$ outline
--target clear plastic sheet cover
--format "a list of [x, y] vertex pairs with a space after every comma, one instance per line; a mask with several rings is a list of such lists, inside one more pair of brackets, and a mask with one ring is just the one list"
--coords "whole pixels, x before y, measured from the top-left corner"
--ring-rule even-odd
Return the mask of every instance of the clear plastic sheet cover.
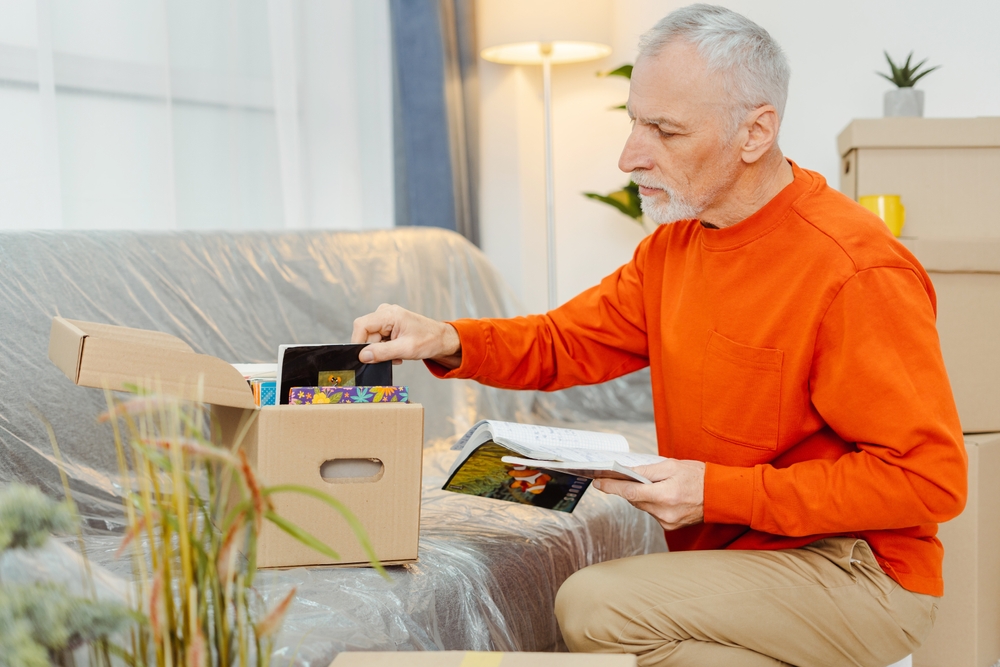
[[[348, 341], [355, 317], [392, 302], [438, 319], [517, 315], [518, 305], [484, 256], [461, 237], [443, 230], [404, 228], [381, 232], [198, 233], [72, 232], [0, 233], [0, 483], [26, 481], [60, 498], [62, 489], [42, 417], [52, 424], [62, 451], [74, 496], [86, 521], [88, 555], [124, 580], [131, 577], [127, 562], [114, 560], [122, 523], [117, 466], [108, 425], [95, 419], [106, 406], [101, 391], [76, 387], [47, 359], [48, 332], [53, 315], [168, 332], [188, 342], [195, 350], [233, 362], [274, 362], [278, 344]], [[411, 396], [426, 407], [424, 489], [419, 563], [392, 569], [392, 584], [367, 569], [315, 568], [260, 572], [260, 593], [277, 601], [293, 585], [299, 590], [281, 635], [278, 653], [302, 665], [326, 665], [339, 651], [439, 649], [555, 650], [561, 645], [551, 606], [558, 586], [571, 572], [591, 563], [664, 549], [662, 532], [652, 519], [619, 499], [589, 490], [576, 511], [568, 515], [440, 491], [444, 475], [454, 456], [449, 444], [479, 418], [531, 421], [623, 432], [637, 451], [656, 451], [647, 374], [641, 373], [610, 383], [546, 395], [498, 390], [463, 381], [438, 381], [418, 362], [395, 368], [395, 382], [411, 386]], [[26, 564], [12, 560], [3, 564], [4, 578]], [[65, 568], [77, 567], [67, 556]]]

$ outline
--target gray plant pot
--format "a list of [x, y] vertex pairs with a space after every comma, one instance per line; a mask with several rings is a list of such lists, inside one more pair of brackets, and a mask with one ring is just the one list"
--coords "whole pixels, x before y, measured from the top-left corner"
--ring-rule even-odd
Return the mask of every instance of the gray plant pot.
[[924, 108], [924, 91], [911, 87], [906, 88], [899, 88], [886, 91], [884, 95], [884, 117], [922, 117]]

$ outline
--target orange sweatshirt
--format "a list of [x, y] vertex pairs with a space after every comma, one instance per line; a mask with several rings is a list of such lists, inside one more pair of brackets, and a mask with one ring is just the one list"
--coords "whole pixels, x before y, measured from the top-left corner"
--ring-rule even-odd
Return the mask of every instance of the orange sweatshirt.
[[546, 314], [519, 318], [455, 321], [462, 345], [462, 367], [450, 372], [432, 362], [427, 365], [440, 377], [465, 377], [503, 388], [554, 390], [574, 385], [602, 382], [650, 365], [659, 453], [669, 458], [705, 460], [704, 523], [666, 533], [670, 550], [795, 548], [828, 536], [855, 536], [869, 542], [883, 569], [909, 591], [942, 596], [942, 545], [936, 537], [937, 524], [959, 514], [966, 499], [967, 463], [959, 421], [941, 355], [935, 324], [936, 301], [928, 275], [878, 218], [827, 186], [823, 177], [793, 165], [795, 180], [753, 216], [727, 229], [707, 229], [695, 220], [664, 225], [640, 243], [631, 262], [566, 304]]

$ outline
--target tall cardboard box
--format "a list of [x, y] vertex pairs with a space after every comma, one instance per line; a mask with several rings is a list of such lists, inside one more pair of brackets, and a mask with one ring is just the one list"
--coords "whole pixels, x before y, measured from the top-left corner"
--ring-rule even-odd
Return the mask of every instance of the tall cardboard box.
[[838, 147], [841, 158], [840, 190], [852, 198], [873, 194], [899, 194], [907, 210], [903, 235], [920, 238], [961, 238], [1000, 237], [1000, 141], [1000, 117], [954, 119], [906, 118], [856, 119], [838, 136]]
[[886, 118], [853, 120], [837, 139], [842, 162], [840, 190], [855, 199], [869, 194], [899, 194], [907, 211], [902, 239], [929, 273], [938, 296], [938, 327], [944, 357], [958, 407], [964, 433], [1000, 431], [1000, 272], [1000, 168], [1000, 117], [956, 119]]
[[1000, 482], [1000, 433], [966, 436], [966, 447], [969, 459], [969, 494], [966, 508], [960, 516], [940, 526], [939, 536], [944, 546], [944, 571], [945, 595], [940, 601], [934, 628], [926, 641], [913, 655], [913, 667], [992, 667], [1000, 658]]
[[[161, 393], [186, 399], [197, 398], [212, 405], [214, 422], [220, 429], [222, 444], [231, 446], [240, 431], [247, 433], [241, 444], [261, 478], [269, 485], [294, 483], [325, 491], [345, 504], [364, 525], [378, 559], [387, 564], [417, 561], [418, 549], [424, 411], [420, 405], [401, 403], [256, 407], [248, 384], [232, 365], [213, 356], [197, 354], [179, 338], [158, 332], [55, 318], [50, 333], [49, 358], [77, 385], [129, 392], [129, 386], [153, 383]], [[332, 547], [341, 557], [335, 561], [304, 546], [267, 521], [258, 539], [258, 567], [289, 567], [307, 565], [366, 565], [367, 558], [343, 517], [318, 500], [290, 493], [271, 496], [278, 513]]]
[[913, 239], [901, 238], [902, 242], [911, 250], [930, 275], [937, 296], [938, 306], [937, 324], [944, 360], [957, 404], [963, 433], [1000, 432], [1000, 238], [966, 239]]

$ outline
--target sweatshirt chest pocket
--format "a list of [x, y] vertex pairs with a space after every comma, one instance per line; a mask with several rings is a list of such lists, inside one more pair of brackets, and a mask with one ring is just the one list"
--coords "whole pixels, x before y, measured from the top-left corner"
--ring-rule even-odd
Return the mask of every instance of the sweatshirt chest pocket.
[[734, 342], [713, 331], [707, 347], [704, 364], [702, 395], [702, 428], [713, 436], [738, 444], [761, 449], [775, 450], [778, 443], [783, 352], [779, 350], [751, 347]]

